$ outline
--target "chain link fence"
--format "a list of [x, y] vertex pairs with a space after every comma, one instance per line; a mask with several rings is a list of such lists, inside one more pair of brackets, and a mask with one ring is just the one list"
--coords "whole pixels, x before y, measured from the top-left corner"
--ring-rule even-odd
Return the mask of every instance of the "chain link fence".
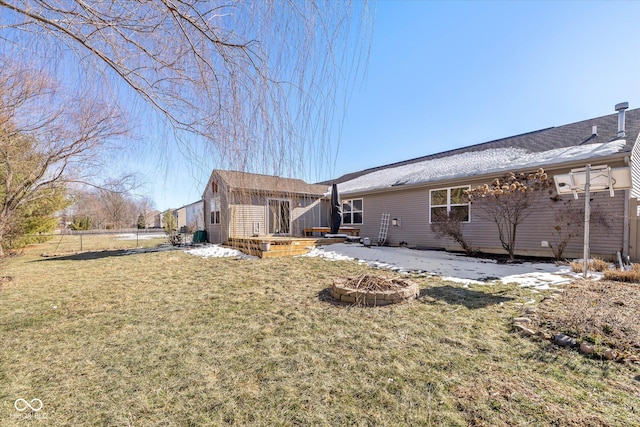
[[[61, 253], [102, 250], [130, 249], [144, 247], [153, 247], [164, 244], [171, 244], [169, 237], [163, 230], [155, 229], [129, 229], [127, 230], [96, 230], [80, 231], [64, 230], [58, 233], [40, 234], [24, 236], [35, 242], [34, 245], [41, 249], [43, 253]], [[179, 244], [186, 244], [191, 241], [191, 235], [181, 235]]]

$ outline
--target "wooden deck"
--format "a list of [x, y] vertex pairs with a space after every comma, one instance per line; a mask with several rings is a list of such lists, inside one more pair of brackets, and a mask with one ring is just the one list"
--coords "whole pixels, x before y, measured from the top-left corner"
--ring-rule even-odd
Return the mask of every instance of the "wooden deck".
[[[304, 232], [305, 236], [313, 236], [314, 233], [327, 234], [331, 231], [329, 227], [311, 227], [309, 228], [304, 228]], [[340, 227], [338, 234], [347, 234], [351, 236], [360, 236], [360, 229], [352, 227]]]
[[235, 237], [229, 238], [226, 244], [249, 255], [265, 258], [287, 256], [303, 255], [307, 253], [315, 246], [346, 242], [346, 238], [327, 238], [305, 237], [262, 236], [264, 237], [251, 237], [243, 238]]

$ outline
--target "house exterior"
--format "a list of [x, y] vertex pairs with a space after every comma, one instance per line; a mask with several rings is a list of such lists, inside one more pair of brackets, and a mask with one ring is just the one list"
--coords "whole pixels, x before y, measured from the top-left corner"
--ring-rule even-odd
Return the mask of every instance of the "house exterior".
[[162, 213], [156, 210], [155, 210], [148, 212], [145, 219], [145, 228], [161, 228], [162, 221], [161, 220]]
[[205, 229], [204, 220], [203, 201], [201, 200], [196, 201], [198, 202], [194, 202], [185, 206], [185, 213], [186, 229], [194, 231], [203, 230]]
[[[630, 179], [633, 184], [630, 189], [616, 190], [612, 198], [608, 192], [591, 193], [591, 206], [606, 220], [590, 227], [590, 246], [592, 256], [614, 259], [617, 252], [635, 259], [640, 256], [637, 220], [636, 198], [640, 195], [640, 109], [628, 110], [625, 102], [617, 106], [618, 113], [561, 126], [554, 127], [348, 174], [337, 179], [345, 223], [361, 228], [361, 236], [368, 236], [374, 242], [380, 230], [382, 213], [391, 214], [386, 244], [428, 248], [461, 249], [456, 243], [447, 238], [438, 237], [431, 228], [434, 212], [455, 210], [464, 213], [463, 234], [472, 247], [488, 253], [505, 253], [498, 238], [497, 225], [482, 216], [481, 207], [467, 202], [461, 195], [465, 190], [486, 184], [509, 172], [532, 172], [542, 167], [551, 176], [569, 173], [572, 169], [603, 165], [615, 168], [631, 168]], [[584, 194], [575, 201], [573, 195], [551, 195], [542, 198], [531, 215], [519, 226], [515, 253], [519, 255], [552, 256], [558, 213], [568, 209], [584, 208]], [[570, 240], [564, 252], [564, 257], [582, 257], [583, 237], [578, 235]]]
[[186, 208], [187, 207], [183, 206], [174, 210], [174, 215], [176, 219], [177, 223], [177, 230], [182, 233], [186, 232], [186, 227], [187, 223], [186, 216]]
[[175, 214], [177, 221], [177, 225], [179, 233], [192, 233], [196, 231], [205, 229], [204, 222], [203, 201], [201, 200], [183, 206], [175, 210]]
[[202, 198], [205, 223], [209, 243], [224, 243], [231, 237], [294, 236], [302, 236], [305, 228], [327, 224], [327, 201], [328, 185], [308, 184], [302, 180], [234, 171], [216, 170], [212, 171]]

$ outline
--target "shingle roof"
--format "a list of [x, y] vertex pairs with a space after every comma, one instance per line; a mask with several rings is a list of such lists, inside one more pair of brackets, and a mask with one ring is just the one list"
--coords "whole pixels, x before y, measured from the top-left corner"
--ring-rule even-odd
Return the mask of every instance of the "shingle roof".
[[216, 174], [223, 180], [233, 189], [245, 190], [255, 192], [281, 193], [296, 194], [323, 195], [328, 192], [328, 186], [320, 184], [309, 184], [299, 179], [288, 178], [284, 178], [276, 176], [256, 174], [243, 172], [222, 170], [214, 170], [213, 173]]
[[[373, 172], [426, 161], [445, 158], [456, 155], [483, 151], [493, 149], [517, 148], [532, 153], [543, 152], [556, 149], [583, 146], [589, 144], [600, 144], [617, 140], [618, 120], [618, 113], [560, 126], [548, 128], [519, 135], [434, 154], [346, 174], [330, 182], [342, 183]], [[640, 109], [634, 109], [625, 111], [625, 115], [626, 145], [618, 152], [630, 152], [640, 133]], [[593, 126], [597, 126], [597, 135], [592, 135]]]

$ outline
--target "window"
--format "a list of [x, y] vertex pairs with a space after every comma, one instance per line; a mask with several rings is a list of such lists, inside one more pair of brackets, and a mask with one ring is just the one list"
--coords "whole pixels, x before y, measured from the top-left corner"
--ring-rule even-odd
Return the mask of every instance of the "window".
[[467, 186], [463, 187], [458, 187], [433, 190], [430, 191], [430, 222], [438, 222], [438, 218], [442, 218], [448, 215], [454, 215], [462, 222], [470, 222], [470, 218], [469, 209], [470, 205], [468, 197], [465, 193], [470, 187]]
[[353, 199], [351, 200], [346, 200], [342, 201], [342, 210], [343, 224], [349, 225], [354, 224], [363, 224], [363, 199]]
[[220, 212], [218, 211], [212, 211], [211, 214], [211, 224], [220, 224]]
[[219, 197], [215, 197], [211, 199], [210, 212], [210, 223], [213, 224], [220, 224], [220, 202]]

